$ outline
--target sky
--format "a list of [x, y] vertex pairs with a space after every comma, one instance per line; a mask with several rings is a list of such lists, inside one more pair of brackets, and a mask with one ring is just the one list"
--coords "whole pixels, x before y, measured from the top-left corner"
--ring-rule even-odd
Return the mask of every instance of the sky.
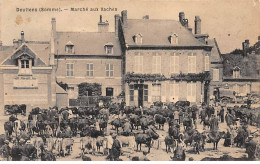
[[[202, 21], [202, 33], [208, 33], [211, 39], [216, 37], [221, 53], [227, 53], [237, 48], [241, 49], [242, 43], [245, 39], [249, 39], [251, 46], [256, 42], [260, 33], [260, 0], [0, 0], [0, 39], [4, 45], [12, 45], [13, 39], [19, 39], [21, 30], [25, 32], [25, 40], [50, 41], [51, 18], [55, 16], [57, 23], [57, 31], [97, 31], [97, 24], [99, 20], [99, 15], [103, 14], [103, 20], [107, 20], [110, 24], [109, 31], [114, 31], [114, 14], [120, 14], [122, 10], [128, 10], [128, 19], [141, 19], [145, 15], [149, 15], [150, 19], [169, 19], [178, 20], [178, 16], [181, 11], [185, 12], [185, 17], [189, 19], [189, 26], [194, 29], [194, 19], [198, 14]], [[61, 8], [63, 12], [16, 12], [16, 8], [42, 8], [40, 7], [55, 8]], [[70, 12], [70, 7], [81, 7], [96, 8], [106, 7], [117, 8], [117, 11], [104, 11]], [[68, 8], [69, 10], [65, 11], [64, 8]]]

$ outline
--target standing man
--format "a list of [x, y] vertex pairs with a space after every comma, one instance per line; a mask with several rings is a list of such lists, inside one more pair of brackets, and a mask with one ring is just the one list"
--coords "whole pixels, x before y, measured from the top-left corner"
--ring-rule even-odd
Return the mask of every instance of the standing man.
[[121, 153], [121, 146], [119, 140], [118, 141], [116, 137], [118, 136], [115, 134], [112, 135], [113, 140], [112, 151], [112, 156], [113, 160], [112, 158], [113, 161], [118, 161], [119, 159], [119, 157]]
[[256, 157], [255, 157], [257, 146], [257, 144], [254, 140], [253, 142], [253, 137], [251, 134], [248, 138], [248, 142], [246, 142], [246, 152], [248, 155], [248, 159], [251, 160], [255, 160]]
[[218, 131], [218, 118], [217, 120], [216, 115], [212, 115], [212, 118], [210, 122], [210, 131], [216, 131], [214, 132]]

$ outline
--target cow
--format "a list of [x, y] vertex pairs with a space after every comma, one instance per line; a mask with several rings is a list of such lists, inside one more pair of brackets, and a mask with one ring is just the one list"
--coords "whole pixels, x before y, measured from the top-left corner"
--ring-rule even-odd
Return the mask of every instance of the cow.
[[11, 121], [7, 121], [4, 123], [4, 127], [5, 133], [8, 138], [12, 135], [13, 129], [13, 125]]
[[159, 138], [159, 136], [155, 131], [154, 129], [150, 128], [146, 131], [146, 133], [145, 134], [139, 133], [138, 132], [135, 136], [135, 138], [137, 149], [138, 152], [138, 145], [140, 145], [140, 150], [141, 152], [141, 148], [142, 144], [146, 144], [148, 148], [148, 153], [150, 153], [151, 143], [153, 138], [155, 140]]
[[167, 154], [169, 152], [171, 152], [171, 147], [173, 150], [176, 145], [176, 140], [171, 136], [167, 135], [164, 140], [165, 142], [166, 150]]
[[155, 114], [154, 119], [155, 117], [155, 121], [158, 125], [158, 129], [161, 129], [161, 126], [163, 131], [164, 129], [164, 125], [166, 121], [166, 119], [163, 115], [157, 114]]

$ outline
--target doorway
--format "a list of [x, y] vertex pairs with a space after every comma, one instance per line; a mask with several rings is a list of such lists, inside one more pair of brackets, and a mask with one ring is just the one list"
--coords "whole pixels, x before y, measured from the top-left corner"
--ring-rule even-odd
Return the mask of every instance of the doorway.
[[141, 89], [138, 89], [138, 107], [141, 107], [139, 106], [143, 107], [143, 88], [139, 88]]
[[106, 96], [113, 96], [113, 88], [106, 88]]

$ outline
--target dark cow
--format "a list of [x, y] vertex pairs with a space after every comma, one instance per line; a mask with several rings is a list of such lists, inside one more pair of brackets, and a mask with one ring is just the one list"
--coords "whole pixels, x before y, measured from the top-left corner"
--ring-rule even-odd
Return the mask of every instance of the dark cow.
[[140, 146], [140, 150], [141, 152], [141, 148], [142, 144], [146, 144], [148, 148], [148, 153], [150, 153], [151, 143], [152, 139], [156, 140], [157, 138], [158, 140], [159, 136], [155, 131], [154, 129], [150, 128], [146, 131], [146, 133], [145, 134], [139, 133], [135, 135], [135, 140], [137, 148], [137, 152], [138, 150], [138, 145]]
[[161, 126], [163, 130], [164, 129], [164, 125], [166, 121], [166, 119], [163, 115], [157, 114], [155, 116], [155, 122], [159, 125], [158, 128], [159, 129], [161, 129]]
[[166, 150], [167, 154], [169, 152], [171, 152], [171, 147], [173, 150], [176, 145], [176, 141], [173, 137], [168, 135], [169, 136], [166, 136], [164, 141], [165, 141]]

